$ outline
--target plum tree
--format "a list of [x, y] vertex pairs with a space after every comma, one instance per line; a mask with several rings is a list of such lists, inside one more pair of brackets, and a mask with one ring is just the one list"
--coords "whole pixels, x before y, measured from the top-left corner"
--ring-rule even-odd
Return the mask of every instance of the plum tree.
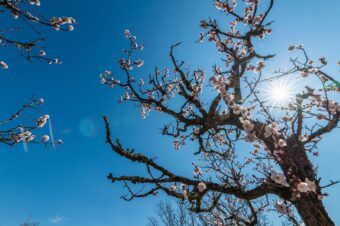
[[[340, 105], [335, 101], [340, 90], [339, 83], [327, 71], [328, 62], [325, 57], [312, 60], [303, 45], [297, 44], [287, 47], [295, 56], [290, 59], [290, 68], [277, 70], [268, 77], [263, 76], [263, 70], [274, 55], [260, 53], [256, 47], [257, 39], [263, 40], [272, 33], [270, 15], [275, 0], [262, 1], [256, 0], [237, 1], [233, 0], [216, 0], [213, 5], [228, 17], [222, 22], [213, 19], [202, 20], [200, 25], [203, 30], [198, 40], [202, 42], [206, 40], [215, 45], [222, 58], [221, 66], [214, 65], [209, 76], [203, 67], [190, 71], [185, 65], [184, 61], [177, 60], [174, 52], [179, 43], [170, 47], [170, 59], [173, 68], [156, 69], [147, 82], [134, 76], [139, 67], [143, 66], [143, 60], [136, 59], [133, 54], [143, 49], [143, 45], [138, 44], [135, 36], [126, 29], [125, 36], [130, 42], [128, 50], [123, 50], [125, 57], [118, 61], [125, 79], [119, 80], [108, 69], [100, 75], [101, 82], [111, 88], [120, 87], [124, 92], [119, 101], [131, 102], [140, 106], [140, 112], [143, 119], [152, 111], [163, 113], [173, 120], [173, 124], [163, 125], [162, 134], [173, 138], [174, 149], [181, 149], [187, 142], [195, 142], [198, 148], [193, 154], [199, 156], [200, 161], [195, 163], [192, 177], [179, 175], [157, 163], [155, 159], [125, 148], [118, 141], [112, 140], [108, 117], [104, 116], [107, 142], [115, 153], [135, 164], [143, 164], [146, 168], [145, 176], [116, 176], [110, 173], [107, 178], [113, 182], [123, 182], [129, 193], [122, 197], [127, 200], [155, 195], [161, 190], [174, 198], [184, 200], [191, 205], [190, 210], [196, 212], [206, 212], [214, 216], [216, 225], [229, 225], [231, 219], [239, 225], [259, 225], [259, 216], [271, 211], [277, 213], [298, 226], [301, 222], [309, 226], [334, 225], [323, 203], [323, 199], [327, 194], [324, 189], [338, 182], [323, 183], [310, 157], [318, 155], [317, 145], [327, 133], [334, 131], [338, 126], [340, 114]], [[299, 79], [299, 83], [306, 83], [305, 87], [298, 90], [289, 90], [288, 80]], [[206, 101], [211, 90], [215, 91], [215, 96]], [[248, 143], [248, 148], [240, 148], [239, 143]], [[134, 186], [141, 187], [137, 191]]]

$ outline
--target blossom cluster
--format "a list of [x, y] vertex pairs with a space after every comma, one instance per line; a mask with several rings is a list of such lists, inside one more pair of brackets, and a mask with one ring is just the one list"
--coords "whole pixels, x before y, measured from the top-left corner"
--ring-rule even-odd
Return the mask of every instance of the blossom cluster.
[[72, 17], [52, 17], [51, 21], [50, 19], [50, 24], [52, 25], [55, 30], [60, 30], [63, 25], [67, 25], [67, 30], [71, 31], [75, 30], [74, 29], [73, 23], [74, 25], [76, 22], [76, 20]]
[[[56, 30], [67, 30], [71, 31], [74, 30], [74, 25], [77, 21], [72, 17], [53, 17], [50, 19], [42, 15], [35, 10], [33, 6], [39, 7], [41, 4], [40, 0], [36, 0], [18, 1], [11, 0], [7, 1], [3, 1], [0, 7], [4, 10], [8, 10], [12, 15], [13, 19], [21, 19], [27, 22], [37, 23], [43, 26], [48, 26], [53, 28]], [[37, 53], [35, 53], [31, 50], [41, 48], [38, 44], [46, 38], [40, 38], [30, 41], [20, 41], [20, 42], [13, 40], [8, 37], [3, 36], [0, 38], [0, 42], [2, 46], [9, 46], [11, 45], [19, 49], [24, 50], [22, 55], [29, 60], [36, 59], [40, 59], [45, 61], [51, 64], [61, 64], [61, 60], [57, 59], [51, 59], [47, 57], [45, 51], [41, 50]], [[3, 69], [8, 69], [7, 63], [3, 61], [0, 61], [0, 67]], [[9, 29], [12, 30], [18, 30], [16, 29]]]
[[251, 142], [255, 140], [256, 138], [255, 132], [254, 130], [255, 126], [251, 119], [251, 113], [254, 109], [255, 107], [253, 106], [249, 107], [245, 107], [240, 104], [235, 103], [235, 97], [233, 94], [229, 94], [227, 91], [226, 86], [230, 82], [222, 75], [214, 75], [210, 80], [210, 81], [215, 89], [217, 89], [220, 94], [226, 101], [228, 107], [232, 110], [233, 114], [238, 115], [241, 123], [242, 123], [243, 128], [246, 133], [247, 134], [246, 139]]
[[[12, 11], [12, 15], [14, 19], [18, 19], [20, 15], [21, 14], [22, 14], [33, 22], [45, 22], [45, 18], [41, 17], [43, 18], [41, 19], [35, 16], [31, 13], [26, 11], [26, 13], [19, 5], [19, 3], [24, 1], [19, 1], [13, 2], [9, 1], [5, 3], [10, 6], [7, 8]], [[76, 23], [76, 20], [72, 17], [52, 17], [48, 23], [56, 30], [60, 30], [61, 29], [63, 25], [67, 25], [67, 30], [72, 31], [74, 30], [74, 26], [72, 25]], [[29, 0], [28, 3], [32, 6], [38, 6], [38, 8], [41, 4], [40, 0]]]
[[[204, 29], [209, 29], [206, 34], [201, 31], [199, 41], [201, 42], [204, 40], [205, 36], [209, 36], [209, 41], [214, 42], [219, 52], [226, 54], [226, 64], [229, 65], [233, 61], [235, 56], [240, 58], [249, 56], [249, 55], [254, 53], [253, 45], [252, 45], [246, 40], [240, 41], [248, 36], [259, 37], [257, 38], [262, 39], [266, 36], [272, 34], [272, 29], [265, 26], [261, 26], [265, 17], [265, 14], [261, 13], [256, 16], [255, 9], [260, 2], [259, 0], [250, 0], [246, 1], [246, 7], [244, 7], [244, 15], [239, 15], [235, 13], [235, 9], [237, 5], [236, 1], [229, 1], [223, 2], [219, 0], [214, 1], [214, 5], [218, 10], [222, 10], [227, 14], [231, 14], [236, 18], [229, 23], [230, 30], [226, 32], [222, 32], [218, 26], [216, 21], [211, 19], [208, 21], [202, 20], [200, 26]], [[236, 28], [239, 23], [243, 23], [245, 25], [249, 25], [253, 27], [253, 31], [246, 34], [241, 34], [240, 30], [236, 29]], [[259, 72], [261, 66], [253, 66], [249, 65], [246, 70], [254, 70], [254, 72]]]
[[36, 136], [31, 133], [30, 131], [23, 131], [23, 128], [22, 129], [21, 127], [17, 129], [21, 132], [17, 133], [13, 133], [11, 134], [11, 138], [15, 144], [16, 143], [22, 142], [22, 141], [27, 143], [30, 142], [34, 140]]
[[[280, 163], [283, 163], [284, 149], [287, 145], [287, 143], [283, 135], [279, 130], [280, 130], [279, 126], [276, 122], [272, 122], [268, 124], [265, 127], [264, 137], [272, 139], [274, 141], [274, 145], [275, 149], [272, 154], [269, 148], [267, 148], [268, 153], [273, 155], [274, 156], [276, 161]], [[287, 118], [286, 116], [283, 117]]]
[[99, 76], [100, 78], [100, 82], [103, 84], [107, 85], [111, 88], [114, 88], [116, 84], [120, 84], [120, 81], [115, 79], [114, 78], [111, 72], [112, 71], [106, 70], [105, 70], [103, 74], [102, 72]]
[[[48, 114], [46, 114], [41, 116], [35, 121], [35, 125], [29, 126], [21, 126], [9, 131], [9, 138], [14, 144], [22, 142], [27, 143], [31, 142], [38, 143], [40, 142], [36, 139], [36, 135], [32, 134], [32, 130], [35, 128], [41, 128], [45, 126], [49, 119], [50, 118]], [[39, 107], [46, 101], [42, 98], [37, 98], [39, 99], [34, 99], [30, 102], [24, 105], [22, 109], [16, 113], [12, 115], [12, 117], [7, 121], [13, 121], [20, 117], [24, 109], [35, 108], [35, 107]], [[50, 137], [47, 135], [43, 135], [40, 139], [41, 143], [49, 144], [48, 141], [50, 141]], [[59, 138], [56, 143], [57, 144], [63, 144], [63, 141]]]
[[142, 118], [144, 118], [148, 115], [151, 110], [151, 105], [146, 103], [141, 103], [140, 114]]

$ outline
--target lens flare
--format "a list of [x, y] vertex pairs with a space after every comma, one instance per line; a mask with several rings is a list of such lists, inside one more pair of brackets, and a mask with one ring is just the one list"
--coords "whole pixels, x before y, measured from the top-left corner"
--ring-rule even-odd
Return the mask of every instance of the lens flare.
[[95, 133], [95, 123], [90, 119], [85, 119], [81, 121], [79, 125], [79, 129], [82, 135], [86, 137], [92, 137]]
[[56, 147], [55, 142], [53, 130], [51, 118], [49, 118], [49, 129], [52, 145], [52, 147], [55, 148]]

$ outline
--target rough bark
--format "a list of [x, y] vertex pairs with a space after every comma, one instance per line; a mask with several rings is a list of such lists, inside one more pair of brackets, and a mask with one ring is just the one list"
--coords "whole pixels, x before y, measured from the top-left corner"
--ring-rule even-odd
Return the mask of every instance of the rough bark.
[[334, 223], [329, 216], [322, 203], [317, 197], [313, 195], [313, 196], [304, 197], [297, 200], [295, 204], [296, 207], [302, 219], [306, 226], [332, 226], [336, 225]]
[[280, 165], [288, 178], [292, 175], [287, 174], [289, 168], [292, 170], [294, 175], [301, 179], [307, 178], [316, 182], [317, 186], [317, 194], [311, 192], [304, 194], [293, 202], [303, 221], [307, 226], [328, 226], [335, 225], [329, 216], [323, 205], [321, 200], [318, 199], [318, 195], [321, 191], [317, 177], [316, 172], [311, 162], [308, 158], [304, 145], [294, 136], [288, 139], [288, 145], [286, 150], [285, 150], [287, 154], [285, 164]]

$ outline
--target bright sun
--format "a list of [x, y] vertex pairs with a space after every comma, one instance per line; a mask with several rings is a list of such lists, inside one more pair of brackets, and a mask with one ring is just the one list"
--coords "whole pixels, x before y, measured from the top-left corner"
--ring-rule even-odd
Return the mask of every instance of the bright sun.
[[279, 81], [273, 81], [269, 84], [268, 89], [266, 89], [266, 97], [269, 102], [274, 106], [282, 106], [288, 103], [293, 97], [293, 90], [292, 85], [287, 82], [287, 80], [281, 80]]
[[288, 87], [280, 86], [275, 86], [277, 87], [272, 87], [272, 90], [270, 91], [272, 95], [272, 99], [278, 102], [281, 102], [287, 100], [289, 97], [289, 92], [287, 88]]

